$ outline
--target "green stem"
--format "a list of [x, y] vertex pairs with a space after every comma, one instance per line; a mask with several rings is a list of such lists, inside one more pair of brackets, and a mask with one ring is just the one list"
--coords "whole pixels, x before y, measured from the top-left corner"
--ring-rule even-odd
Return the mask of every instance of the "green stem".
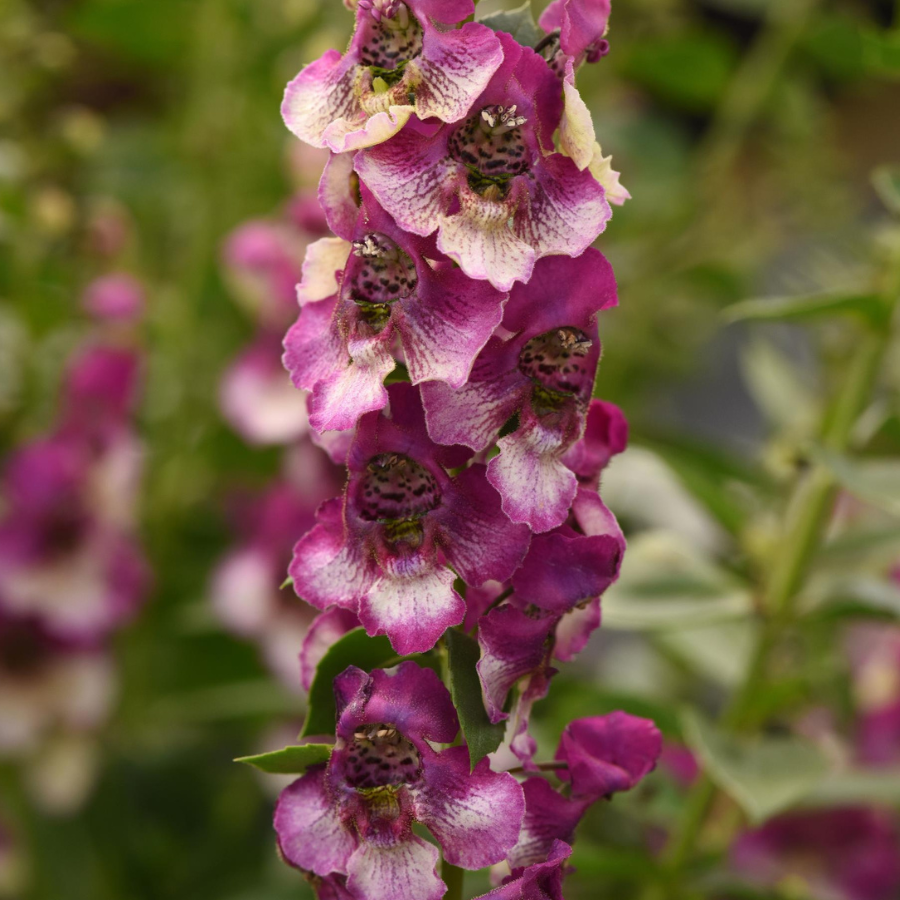
[[442, 861], [441, 874], [443, 880], [447, 886], [447, 890], [444, 896], [444, 900], [462, 900], [465, 871], [460, 868], [448, 863], [446, 859]]
[[[733, 731], [747, 726], [752, 719], [755, 695], [766, 675], [772, 652], [793, 618], [797, 597], [828, 523], [837, 491], [833, 477], [825, 467], [815, 464], [798, 482], [789, 503], [783, 539], [779, 543], [769, 579], [763, 589], [763, 611], [766, 616], [742, 687], [723, 714], [722, 723]], [[828, 448], [839, 452], [848, 448], [853, 426], [872, 393], [890, 336], [890, 328], [869, 330], [856, 348], [841, 386], [824, 419], [822, 441]], [[717, 788], [705, 774], [691, 790], [686, 802], [680, 827], [672, 836], [663, 857], [673, 883], [689, 857], [715, 800]], [[890, 285], [884, 298], [891, 304], [897, 300]]]

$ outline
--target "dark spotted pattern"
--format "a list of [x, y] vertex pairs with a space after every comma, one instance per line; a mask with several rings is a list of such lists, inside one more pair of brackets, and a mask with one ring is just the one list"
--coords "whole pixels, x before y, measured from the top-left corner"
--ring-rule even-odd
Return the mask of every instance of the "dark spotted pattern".
[[371, 232], [353, 244], [354, 254], [362, 260], [355, 270], [351, 286], [352, 298], [358, 303], [383, 304], [410, 296], [417, 288], [417, 273], [413, 260], [397, 246], [395, 242], [381, 233]]
[[423, 32], [420, 24], [411, 14], [407, 14], [408, 23], [404, 29], [400, 24], [400, 17], [396, 15], [392, 18], [382, 16], [379, 21], [370, 23], [370, 36], [360, 52], [360, 65], [375, 67], [375, 75], [383, 74], [379, 70], [391, 72], [421, 54], [423, 46]]
[[362, 790], [408, 784], [417, 781], [421, 774], [420, 758], [415, 746], [390, 724], [376, 723], [364, 726], [356, 731], [348, 749], [345, 778], [349, 786]]
[[382, 454], [371, 459], [362, 480], [359, 495], [360, 516], [365, 520], [392, 523], [419, 519], [438, 506], [441, 499], [441, 492], [436, 478], [424, 466], [405, 456], [398, 454]]
[[592, 345], [591, 341], [581, 330], [570, 327], [562, 327], [537, 336], [528, 341], [519, 356], [518, 368], [526, 376], [542, 388], [554, 394], [569, 396], [589, 393], [594, 374], [586, 359]]
[[473, 190], [483, 194], [491, 185], [503, 186], [510, 178], [526, 173], [529, 167], [526, 148], [523, 142], [521, 128], [490, 128], [480, 113], [468, 119], [454, 131], [449, 140], [449, 150], [451, 155], [463, 163], [470, 171], [469, 183]]

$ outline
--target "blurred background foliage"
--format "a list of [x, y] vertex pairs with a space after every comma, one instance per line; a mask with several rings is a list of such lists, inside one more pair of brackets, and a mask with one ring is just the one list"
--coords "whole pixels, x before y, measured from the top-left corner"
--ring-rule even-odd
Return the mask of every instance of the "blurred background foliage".
[[[61, 366], [86, 329], [77, 298], [98, 267], [89, 250], [88, 224], [98, 208], [120, 209], [132, 224], [126, 264], [146, 284], [150, 299], [144, 335], [149, 360], [140, 428], [148, 449], [141, 532], [155, 571], [155, 590], [138, 623], [117, 638], [122, 702], [104, 737], [105, 764], [97, 789], [79, 814], [55, 819], [34, 813], [12, 767], [2, 769], [2, 798], [30, 864], [25, 896], [39, 900], [112, 900], [187, 897], [197, 900], [272, 900], [305, 896], [305, 885], [275, 857], [270, 793], [232, 758], [258, 749], [272, 724], [302, 718], [302, 704], [265, 673], [255, 649], [218, 629], [207, 609], [208, 574], [230, 540], [223, 510], [235, 486], [263, 486], [279, 469], [278, 451], [249, 448], [225, 425], [216, 402], [220, 374], [254, 328], [230, 297], [219, 267], [221, 240], [244, 219], [271, 213], [290, 195], [298, 172], [278, 110], [283, 85], [307, 62], [349, 38], [352, 17], [334, 0], [2, 0], [0, 24], [0, 452], [41, 432], [52, 421]], [[900, 157], [900, 5], [883, 0], [618, 0], [613, 9], [610, 56], [578, 76], [605, 152], [611, 152], [633, 197], [597, 242], [618, 273], [621, 306], [600, 322], [605, 349], [598, 393], [623, 407], [632, 425], [632, 451], [611, 467], [603, 490], [633, 536], [630, 566], [605, 608], [606, 627], [583, 659], [560, 675], [550, 700], [537, 708], [539, 735], [549, 750], [567, 719], [618, 708], [653, 717], [671, 739], [683, 734], [676, 706], [687, 699], [713, 712], [743, 678], [753, 598], [747, 580], [764, 564], [782, 496], [815, 425], [821, 397], [842, 380], [846, 360], [859, 338], [854, 325], [831, 319], [811, 326], [727, 324], [720, 311], [747, 297], [843, 290], [869, 281], [891, 233], [871, 172]], [[675, 783], [661, 770], [635, 795], [594, 810], [581, 830], [568, 897], [634, 896], [653, 864], [650, 853], [683, 801]], [[846, 609], [873, 614], [857, 590], [828, 579], [826, 566], [808, 601], [818, 612], [791, 645], [784, 676], [759, 702], [778, 719], [824, 699], [848, 716], [846, 669], [835, 637]], [[868, 439], [881, 456], [900, 450], [896, 397], [900, 361], [888, 356], [886, 384], [866, 419]], [[900, 547], [896, 532], [865, 552], [877, 577]], [[883, 593], [879, 615], [898, 614], [900, 603]]]

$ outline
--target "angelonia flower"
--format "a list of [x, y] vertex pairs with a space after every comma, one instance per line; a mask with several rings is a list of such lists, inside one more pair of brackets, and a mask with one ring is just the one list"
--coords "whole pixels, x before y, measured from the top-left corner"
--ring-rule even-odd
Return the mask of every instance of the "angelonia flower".
[[4, 464], [0, 486], [4, 511], [0, 524], [0, 756], [19, 761], [36, 800], [51, 812], [66, 812], [79, 805], [93, 781], [97, 756], [95, 735], [110, 715], [116, 691], [116, 671], [108, 640], [133, 619], [147, 595], [150, 574], [136, 531], [143, 452], [134, 422], [143, 366], [134, 331], [145, 302], [143, 286], [130, 276], [115, 273], [97, 278], [84, 291], [82, 308], [94, 318], [89, 339], [65, 367], [56, 423], [50, 432], [14, 449]]
[[[264, 644], [269, 622], [288, 633], [274, 587], [288, 532], [295, 541], [288, 569], [293, 591], [319, 614], [294, 630], [293, 651], [283, 657], [315, 704], [334, 693], [335, 724], [311, 710], [316, 749], [290, 753], [300, 777], [282, 792], [274, 816], [282, 859], [302, 872], [320, 900], [438, 900], [448, 890], [436, 866], [501, 867], [506, 876], [486, 898], [561, 900], [577, 824], [592, 804], [633, 788], [655, 768], [662, 737], [652, 722], [621, 712], [575, 720], [564, 729], [555, 760], [542, 760], [530, 724], [533, 709], [548, 693], [558, 666], [576, 658], [600, 624], [602, 596], [619, 575], [626, 539], [601, 497], [602, 472], [627, 445], [628, 424], [616, 405], [595, 397], [603, 321], [619, 300], [611, 266], [593, 244], [626, 194], [594, 136], [592, 119], [574, 84], [577, 68], [606, 56], [608, 0], [555, 0], [540, 19], [547, 35], [530, 48], [476, 20], [473, 0], [344, 0], [357, 22], [346, 53], [333, 50], [305, 67], [287, 87], [282, 112], [288, 128], [310, 146], [329, 150], [316, 197], [331, 233], [310, 243], [299, 275], [295, 263], [274, 266], [267, 291], [287, 298], [290, 277], [298, 283], [282, 361], [299, 395], [308, 399], [308, 437], [347, 471], [342, 484], [315, 510], [298, 508], [254, 529], [221, 566], [215, 581], [219, 612]], [[490, 748], [472, 735], [463, 704], [494, 725]], [[368, 647], [382, 662], [354, 658], [350, 648]], [[280, 484], [264, 503], [288, 503]], [[304, 768], [296, 759], [324, 759]]]

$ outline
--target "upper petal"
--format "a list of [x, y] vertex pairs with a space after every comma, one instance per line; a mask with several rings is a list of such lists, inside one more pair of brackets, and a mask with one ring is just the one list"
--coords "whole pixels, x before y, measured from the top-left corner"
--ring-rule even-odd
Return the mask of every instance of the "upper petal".
[[423, 785], [413, 790], [416, 815], [439, 841], [445, 857], [451, 864], [475, 870], [501, 861], [518, 838], [525, 807], [522, 788], [510, 774], [491, 772], [487, 758], [481, 760], [474, 771], [470, 772], [468, 748], [462, 746], [449, 748], [438, 754], [425, 756]]
[[347, 118], [360, 118], [364, 115], [360, 109], [355, 87], [358, 66], [354, 55], [342, 55], [332, 48], [316, 61], [307, 66], [287, 85], [281, 110], [285, 124], [297, 137], [317, 147], [326, 147], [325, 133], [328, 126], [336, 120]]
[[302, 279], [297, 288], [297, 298], [300, 305], [325, 300], [335, 295], [339, 288], [338, 274], [344, 271], [351, 249], [349, 242], [339, 237], [324, 237], [308, 245], [302, 268]]

